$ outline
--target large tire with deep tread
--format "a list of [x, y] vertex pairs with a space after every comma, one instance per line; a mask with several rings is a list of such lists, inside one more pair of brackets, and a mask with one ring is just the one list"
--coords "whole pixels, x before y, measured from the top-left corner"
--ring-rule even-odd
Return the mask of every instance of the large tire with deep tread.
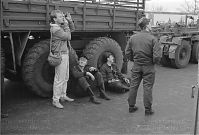
[[78, 64], [78, 57], [75, 50], [71, 47], [70, 49], [69, 58], [69, 68], [70, 70], [75, 66]]
[[99, 68], [104, 64], [106, 60], [104, 56], [108, 52], [112, 53], [115, 58], [115, 61], [120, 71], [122, 69], [123, 61], [123, 54], [121, 48], [118, 43], [114, 40], [110, 38], [106, 37], [99, 37], [90, 42], [86, 47], [83, 52], [83, 53], [88, 59], [88, 63], [91, 67], [92, 66]]
[[191, 61], [194, 63], [198, 63], [199, 49], [199, 42], [195, 42], [192, 47], [191, 57]]
[[[48, 63], [47, 59], [49, 52], [49, 40], [45, 40], [36, 44], [30, 49], [25, 57], [23, 62], [23, 66], [22, 73], [23, 79], [25, 83], [31, 91], [38, 95], [42, 97], [48, 97], [52, 96], [53, 83], [54, 77], [54, 67], [51, 67]], [[74, 51], [73, 54], [75, 54]], [[76, 57], [75, 55], [74, 58]]]
[[181, 45], [180, 45], [176, 48], [175, 55], [175, 59], [171, 59], [171, 65], [175, 68], [179, 68], [177, 69], [182, 68], [184, 68], [189, 62], [191, 54], [191, 45], [190, 47], [189, 42], [183, 41], [185, 42]]
[[9, 72], [11, 71], [6, 71], [4, 75], [5, 78], [11, 81], [19, 82], [22, 81], [21, 73], [20, 68], [19, 70], [17, 66], [17, 72], [15, 73]]

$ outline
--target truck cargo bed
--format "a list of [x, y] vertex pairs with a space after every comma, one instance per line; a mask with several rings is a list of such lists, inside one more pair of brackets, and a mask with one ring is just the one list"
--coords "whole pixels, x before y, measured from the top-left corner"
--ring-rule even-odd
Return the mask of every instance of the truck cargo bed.
[[9, 0], [3, 0], [1, 4], [2, 8], [1, 9], [1, 26], [3, 31], [44, 31], [49, 30], [49, 12], [55, 9], [59, 9], [65, 12], [70, 12], [74, 21], [76, 29], [76, 32], [95, 31], [129, 31], [136, 30], [136, 26], [137, 18], [143, 14], [144, 4], [143, 0], [132, 0], [132, 2], [122, 1], [116, 1], [118, 2], [113, 4], [109, 3], [109, 4], [105, 3], [105, 4], [97, 2], [93, 3], [88, 1], [65, 1], [59, 2], [32, 0], [25, 1]]

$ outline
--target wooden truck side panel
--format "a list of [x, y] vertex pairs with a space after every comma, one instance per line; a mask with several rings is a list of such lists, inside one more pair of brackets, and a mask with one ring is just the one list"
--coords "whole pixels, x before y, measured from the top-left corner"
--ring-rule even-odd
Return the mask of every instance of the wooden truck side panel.
[[135, 5], [140, 4], [139, 8], [133, 8], [133, 6], [130, 8], [119, 6], [108, 5], [79, 2], [78, 1], [74, 2], [68, 1], [60, 2], [56, 3], [43, 1], [44, 2], [34, 1], [21, 1], [7, 0], [3, 0], [2, 7], [3, 31], [45, 31], [49, 30], [49, 12], [55, 9], [59, 9], [65, 12], [70, 12], [73, 18], [76, 28], [76, 32], [93, 31], [129, 31], [136, 30], [136, 23], [138, 16], [144, 12], [138, 12], [138, 9], [142, 11], [143, 9], [143, 2], [134, 2]]

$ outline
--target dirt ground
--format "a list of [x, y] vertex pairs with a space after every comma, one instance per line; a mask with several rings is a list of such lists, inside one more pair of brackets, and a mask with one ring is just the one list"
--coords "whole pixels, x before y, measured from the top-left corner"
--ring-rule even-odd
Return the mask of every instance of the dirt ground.
[[[112, 100], [108, 101], [101, 99], [100, 100], [103, 104], [97, 105], [88, 102], [88, 97], [80, 98], [74, 97], [75, 101], [71, 103], [67, 102], [63, 104], [65, 108], [61, 110], [51, 106], [51, 99], [41, 98], [29, 92], [22, 83], [6, 81], [6, 91], [8, 102], [8, 106], [7, 106], [9, 117], [1, 120], [1, 133], [4, 134], [58, 134], [132, 134], [189, 134], [193, 133], [194, 115], [194, 99], [191, 98], [191, 86], [197, 84], [197, 64], [189, 64], [186, 68], [180, 69], [174, 69], [165, 67], [157, 66], [156, 77], [156, 81], [153, 92], [153, 109], [155, 110], [155, 114], [151, 116], [144, 116], [143, 98], [142, 97], [143, 93], [142, 86], [140, 86], [137, 99], [137, 105], [140, 109], [131, 115], [128, 111], [128, 106], [127, 102], [128, 92], [123, 94], [107, 92]], [[131, 64], [129, 64], [130, 69]]]

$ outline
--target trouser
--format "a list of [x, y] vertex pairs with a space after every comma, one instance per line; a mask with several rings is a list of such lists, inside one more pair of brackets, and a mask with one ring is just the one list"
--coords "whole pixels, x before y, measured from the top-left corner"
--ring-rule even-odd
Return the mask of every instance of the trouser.
[[62, 59], [61, 64], [55, 67], [55, 74], [53, 88], [53, 101], [59, 101], [60, 97], [64, 97], [66, 96], [67, 84], [69, 77], [69, 55], [67, 54], [62, 54]]
[[146, 109], [150, 109], [152, 105], [152, 99], [153, 101], [152, 95], [152, 91], [155, 79], [155, 69], [154, 65], [146, 66], [142, 66], [135, 64], [134, 64], [131, 71], [132, 73], [132, 82], [129, 94], [128, 101], [129, 106], [134, 106], [136, 103], [137, 92], [141, 81], [143, 78], [143, 99], [144, 105]]
[[93, 74], [95, 76], [95, 80], [93, 81], [87, 76], [79, 78], [78, 81], [79, 86], [86, 92], [88, 88], [89, 87], [90, 87], [96, 83], [96, 85], [100, 90], [100, 88], [105, 91], [104, 83], [103, 78], [100, 72], [95, 72], [97, 73]]
[[106, 84], [108, 85], [108, 89], [109, 89], [116, 92], [123, 92], [123, 90], [128, 90], [131, 89], [120, 80], [118, 81], [113, 82]]

